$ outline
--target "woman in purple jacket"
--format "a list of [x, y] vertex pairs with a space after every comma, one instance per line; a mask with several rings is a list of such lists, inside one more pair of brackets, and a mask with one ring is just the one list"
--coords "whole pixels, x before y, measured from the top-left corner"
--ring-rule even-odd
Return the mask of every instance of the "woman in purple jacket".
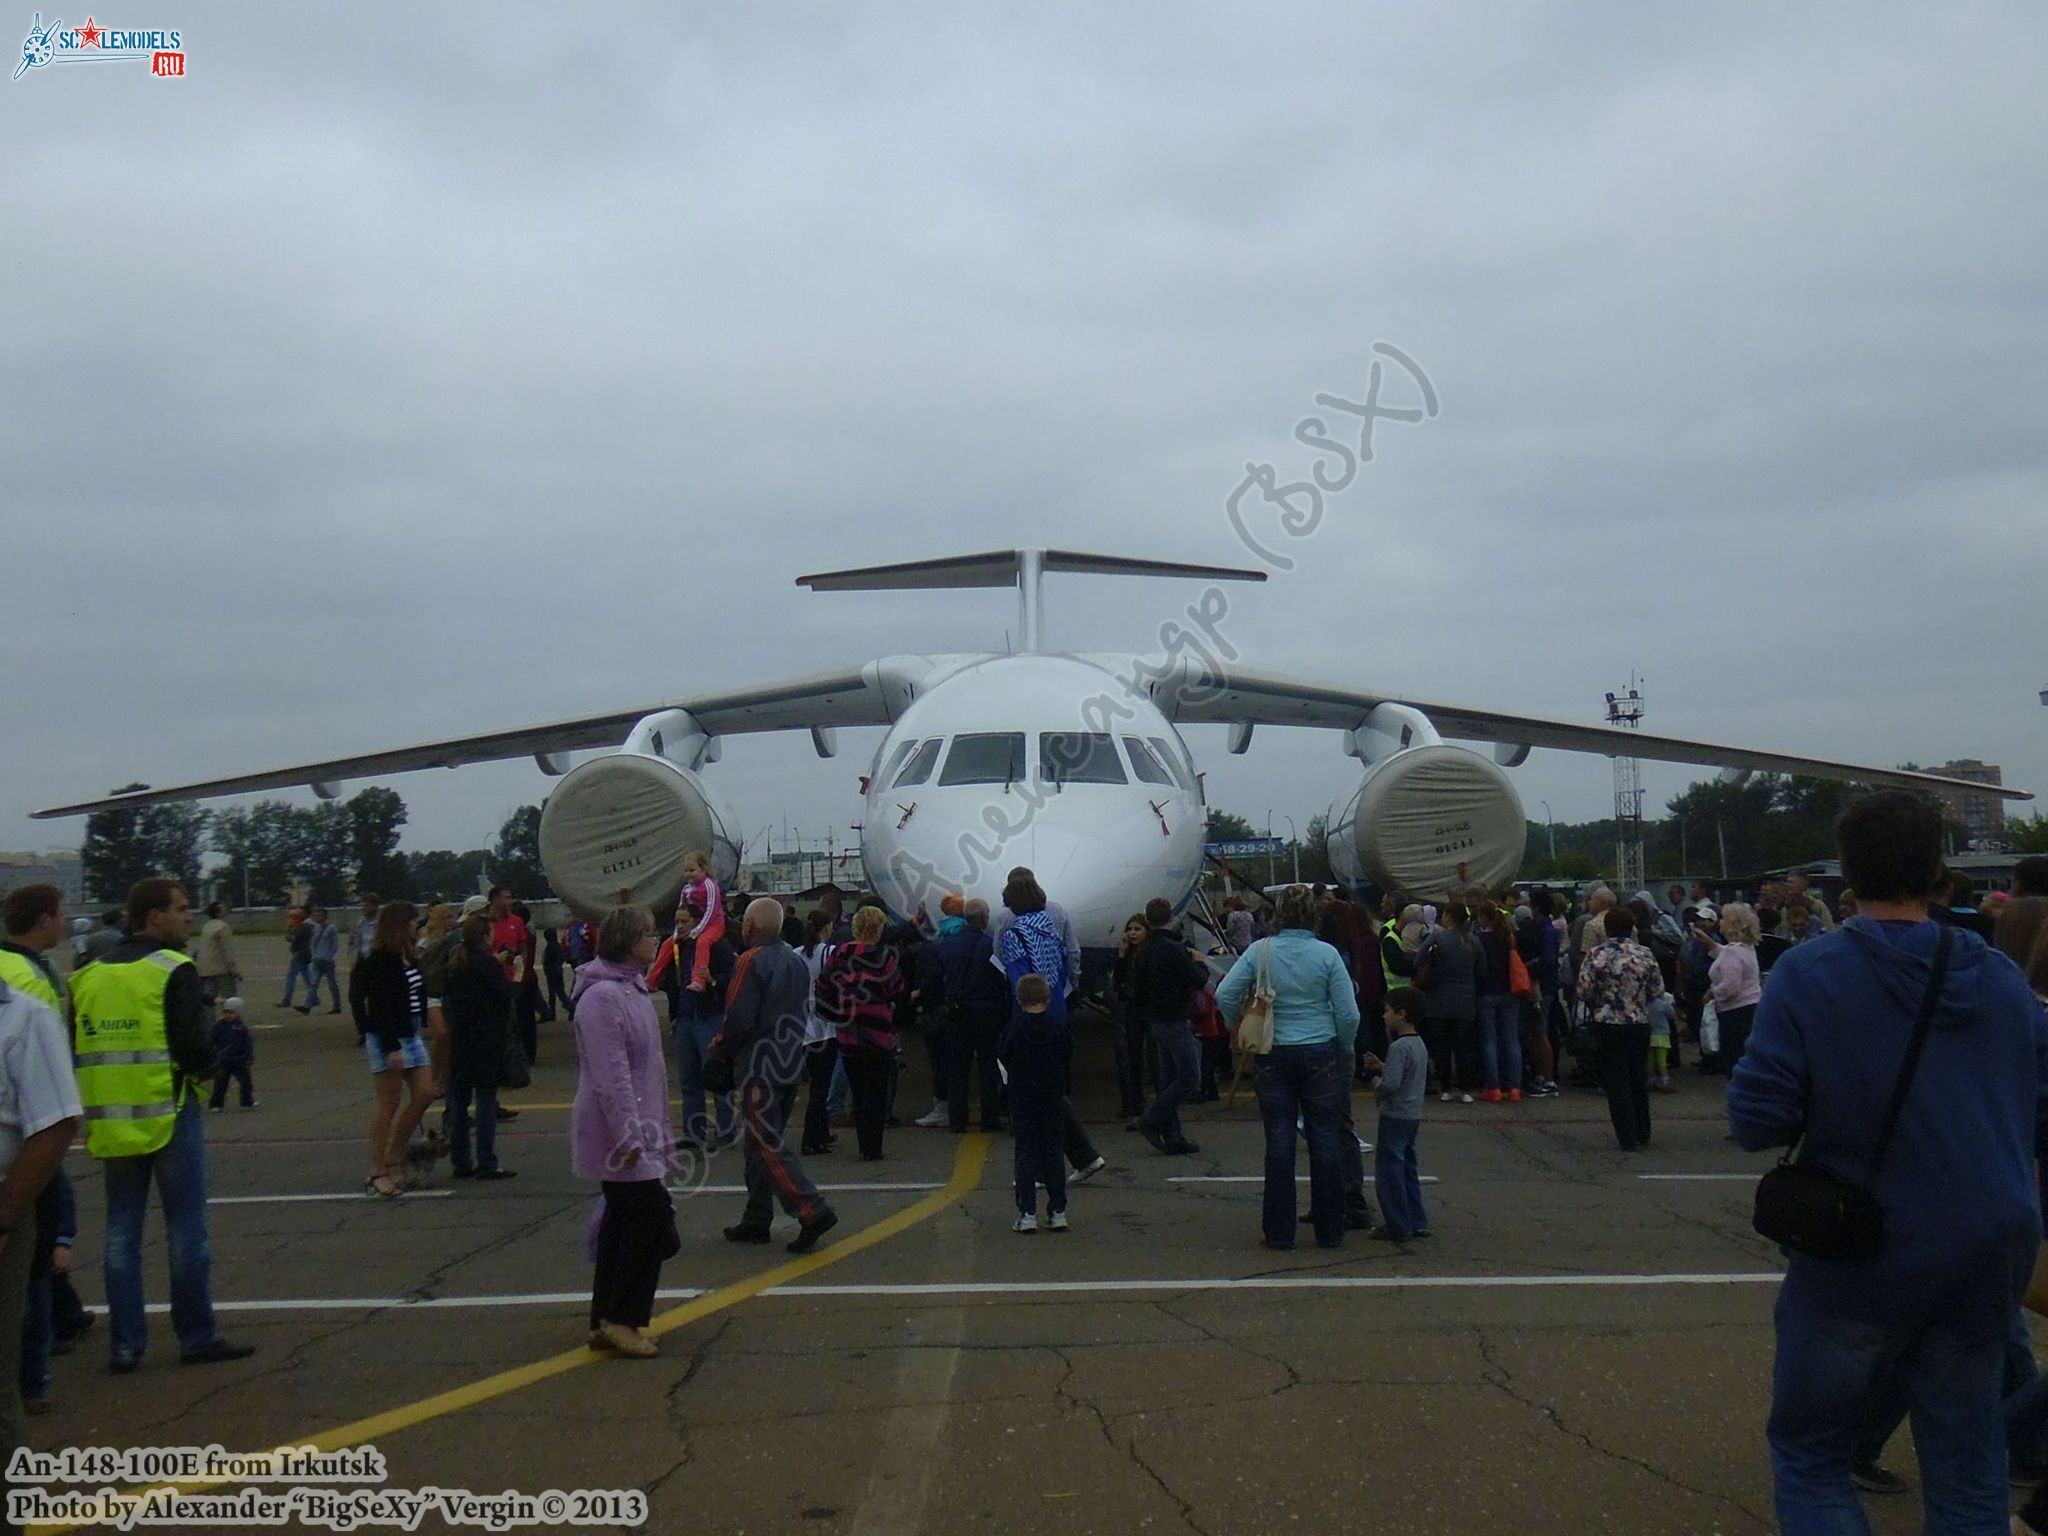
[[589, 1344], [627, 1357], [646, 1358], [659, 1352], [647, 1333], [661, 1264], [681, 1248], [664, 1179], [674, 1164], [674, 1136], [667, 1100], [667, 1079], [659, 1026], [644, 978], [657, 946], [650, 911], [641, 907], [619, 907], [606, 916], [598, 929], [597, 958], [578, 971], [572, 1002], [572, 1020], [579, 1060], [579, 1082], [570, 1120], [573, 1174], [601, 1182], [605, 1206], [598, 1231]]

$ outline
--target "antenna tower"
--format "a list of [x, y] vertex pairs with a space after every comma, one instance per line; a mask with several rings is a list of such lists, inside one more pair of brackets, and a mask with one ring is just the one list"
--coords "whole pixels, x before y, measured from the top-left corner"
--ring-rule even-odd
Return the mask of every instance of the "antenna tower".
[[[1614, 786], [1618, 896], [1623, 900], [1644, 887], [1645, 867], [1643, 824], [1643, 795], [1640, 758], [1619, 756], [1614, 759]], [[1605, 695], [1608, 724], [1637, 730], [1645, 710], [1637, 678], [1632, 672], [1626, 692], [1610, 692]]]

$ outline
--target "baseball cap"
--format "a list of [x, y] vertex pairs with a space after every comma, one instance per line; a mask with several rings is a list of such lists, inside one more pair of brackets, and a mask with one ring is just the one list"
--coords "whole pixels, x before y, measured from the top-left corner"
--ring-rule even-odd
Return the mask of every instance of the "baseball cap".
[[239, 1014], [242, 1010], [242, 999], [237, 995], [224, 1000], [222, 1007], [224, 1012]]
[[461, 917], [465, 919], [474, 915], [483, 915], [487, 913], [489, 906], [489, 899], [481, 894], [469, 896], [463, 904], [461, 911]]

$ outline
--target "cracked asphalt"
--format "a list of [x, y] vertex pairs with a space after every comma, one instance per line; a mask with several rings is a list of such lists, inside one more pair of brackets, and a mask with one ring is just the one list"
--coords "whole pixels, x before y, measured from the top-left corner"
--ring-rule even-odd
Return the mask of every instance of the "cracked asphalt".
[[[1099, 1024], [1080, 1051], [1081, 1104], [1111, 1165], [1071, 1196], [1072, 1234], [1013, 1235], [1007, 1137], [994, 1140], [977, 1190], [914, 1227], [797, 1282], [857, 1293], [754, 1296], [667, 1336], [652, 1362], [601, 1361], [381, 1438], [394, 1487], [645, 1489], [654, 1531], [877, 1536], [881, 1533], [1390, 1531], [1759, 1532], [1771, 1529], [1765, 1442], [1773, 1283], [1560, 1285], [1584, 1276], [1759, 1276], [1780, 1266], [1747, 1224], [1748, 1181], [1646, 1183], [1644, 1172], [1752, 1174], [1763, 1166], [1723, 1139], [1718, 1086], [1696, 1078], [1654, 1105], [1656, 1141], [1646, 1156], [1617, 1152], [1595, 1093], [1518, 1106], [1429, 1106], [1420, 1146], [1435, 1236], [1401, 1249], [1352, 1234], [1341, 1251], [1261, 1249], [1257, 1183], [1168, 1183], [1174, 1177], [1257, 1174], [1261, 1139], [1249, 1098], [1193, 1116], [1199, 1155], [1168, 1160], [1120, 1131]], [[593, 1191], [568, 1176], [564, 1110], [532, 1108], [501, 1131], [501, 1156], [520, 1178], [484, 1188], [440, 1180], [450, 1197], [387, 1202], [360, 1195], [370, 1087], [346, 1020], [278, 1012], [270, 978], [254, 979], [260, 1109], [208, 1117], [214, 1195], [341, 1194], [335, 1201], [212, 1207], [215, 1298], [235, 1302], [359, 1301], [336, 1309], [224, 1310], [223, 1330], [260, 1348], [242, 1364], [181, 1368], [163, 1315], [138, 1375], [107, 1377], [103, 1324], [58, 1364], [57, 1410], [30, 1422], [32, 1444], [273, 1446], [426, 1398], [580, 1344], [589, 1274], [581, 1246]], [[664, 1286], [712, 1291], [783, 1261], [782, 1252], [724, 1244], [741, 1197], [706, 1193], [681, 1203], [684, 1249], [663, 1273]], [[905, 1126], [876, 1166], [839, 1154], [812, 1162], [820, 1182], [946, 1181], [960, 1141]], [[82, 1151], [69, 1160], [80, 1198], [79, 1284], [98, 1309], [101, 1183]], [[561, 1105], [573, 1095], [573, 1049], [562, 1026], [545, 1026], [534, 1086], [511, 1101]], [[920, 1199], [917, 1192], [857, 1190], [831, 1195], [850, 1233]], [[1918, 1529], [1918, 1498], [1869, 1501], [1879, 1532]], [[167, 1300], [161, 1230], [153, 1212], [146, 1264], [151, 1301]], [[909, 1119], [927, 1106], [921, 1049], [910, 1052], [901, 1102]], [[398, 1306], [399, 1299], [548, 1297], [576, 1298], [494, 1306]], [[1229, 1290], [1212, 1282], [1258, 1277], [1309, 1284]], [[1902, 1435], [1888, 1460], [1911, 1476], [1910, 1441]], [[738, 1183], [738, 1158], [723, 1157], [711, 1181]]]

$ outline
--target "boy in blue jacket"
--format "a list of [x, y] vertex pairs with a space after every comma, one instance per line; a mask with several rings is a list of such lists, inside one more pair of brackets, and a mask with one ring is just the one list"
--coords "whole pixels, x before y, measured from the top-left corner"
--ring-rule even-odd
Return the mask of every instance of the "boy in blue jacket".
[[[1909, 1405], [1925, 1484], [1926, 1528], [1956, 1536], [2007, 1531], [2007, 1469], [2001, 1407], [2003, 1347], [2039, 1250], [2042, 1230], [2034, 1160], [2048, 1149], [2048, 1026], [2018, 967], [1972, 932], [1932, 922], [1927, 905], [1941, 871], [1941, 819], [1932, 802], [1900, 790], [1860, 798], [1837, 826], [1843, 871], [1858, 892], [1861, 914], [1838, 930], [1789, 950], [1774, 968], [1726, 1101], [1731, 1131], [1749, 1151], [1801, 1143], [1800, 1158], [1871, 1190], [1883, 1212], [1883, 1251], [1867, 1262], [1826, 1261], [1791, 1251], [1776, 1311], [1777, 1348], [1769, 1431], [1778, 1519], [1787, 1535], [1867, 1529], [1851, 1481], [1851, 1464], [1870, 1428], [1900, 1399]], [[1943, 935], [1950, 949], [1928, 1036], [1882, 1163], [1874, 1166], [1878, 1132], [1902, 1070]]]
[[211, 1033], [211, 1045], [215, 1063], [215, 1072], [210, 1101], [210, 1109], [216, 1113], [224, 1107], [230, 1081], [238, 1082], [241, 1108], [247, 1109], [256, 1107], [253, 1089], [253, 1038], [241, 1012], [242, 1003], [240, 997], [230, 997], [224, 1001]]
[[1038, 1230], [1036, 1190], [1041, 1183], [1047, 1191], [1048, 1210], [1047, 1231], [1068, 1231], [1064, 1142], [1065, 1114], [1065, 1019], [1051, 1010], [1051, 989], [1045, 977], [1034, 973], [1022, 976], [1016, 984], [1015, 1009], [1001, 1042], [1000, 1059], [1007, 1072], [1015, 1149], [1015, 1182], [1018, 1216], [1013, 1230], [1026, 1236]]

